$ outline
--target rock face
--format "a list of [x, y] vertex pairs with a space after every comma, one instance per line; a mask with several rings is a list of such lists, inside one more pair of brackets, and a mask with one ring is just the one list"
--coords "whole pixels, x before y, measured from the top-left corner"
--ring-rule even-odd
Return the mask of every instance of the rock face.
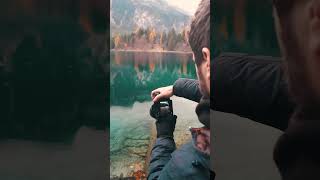
[[185, 26], [188, 25], [192, 18], [185, 12], [169, 5], [166, 1], [162, 0], [113, 0], [111, 3], [110, 21], [111, 25], [111, 35], [115, 32], [126, 33], [135, 31], [138, 27], [142, 28], [153, 27], [160, 31], [167, 31], [172, 28], [176, 28], [176, 30], [179, 30]]
[[[122, 175], [123, 177], [132, 176], [137, 172], [142, 171], [146, 173], [147, 172], [147, 168], [149, 153], [155, 139], [156, 131], [155, 133], [154, 120], [149, 115], [149, 109], [152, 103], [150, 102], [146, 102], [144, 103], [135, 103], [132, 108], [115, 107], [111, 107], [110, 111], [111, 113], [111, 132], [110, 143], [111, 147], [110, 151], [111, 157], [111, 163], [110, 172], [111, 178], [119, 177]], [[173, 103], [174, 113], [178, 116], [175, 133], [174, 134], [177, 147], [183, 144], [191, 138], [188, 128], [189, 126], [196, 127], [202, 126], [197, 119], [197, 117], [194, 111], [195, 109], [196, 103], [181, 98], [173, 97]]]

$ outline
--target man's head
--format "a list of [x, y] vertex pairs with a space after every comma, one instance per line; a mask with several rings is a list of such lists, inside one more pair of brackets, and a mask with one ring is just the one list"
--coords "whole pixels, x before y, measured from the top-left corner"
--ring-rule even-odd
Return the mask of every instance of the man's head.
[[200, 87], [201, 91], [204, 96], [209, 97], [210, 95], [210, 0], [202, 0], [199, 5], [194, 17], [193, 22], [192, 20], [189, 36], [189, 43], [192, 49], [193, 53], [194, 60], [196, 65], [197, 75], [200, 83]]
[[274, 0], [274, 11], [275, 23], [279, 42], [282, 53], [285, 60], [288, 82], [290, 91], [293, 97], [298, 104], [307, 105], [314, 104], [319, 104], [320, 100], [320, 21], [320, 0]]

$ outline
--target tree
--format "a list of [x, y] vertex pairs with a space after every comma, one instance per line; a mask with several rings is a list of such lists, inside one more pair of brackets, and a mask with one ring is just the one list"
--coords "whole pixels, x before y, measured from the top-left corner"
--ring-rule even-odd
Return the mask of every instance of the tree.
[[186, 28], [184, 28], [181, 34], [182, 34], [183, 41], [184, 43], [188, 43], [188, 32]]
[[164, 36], [164, 32], [163, 31], [160, 35], [160, 38], [159, 43], [162, 47], [163, 42], [164, 38], [163, 40]]
[[177, 40], [176, 38], [177, 42], [183, 42], [183, 34], [181, 33], [180, 32], [177, 36]]
[[168, 34], [168, 50], [174, 50], [176, 46], [177, 42], [177, 36], [174, 28], [172, 28]]
[[147, 41], [147, 42], [151, 42], [149, 40], [149, 36], [150, 30], [148, 26], [146, 30], [145, 28], [144, 34]]
[[130, 46], [134, 47], [135, 38], [135, 34], [133, 33], [132, 32], [129, 36], [129, 42]]
[[154, 44], [155, 39], [157, 35], [157, 34], [154, 28], [149, 32], [149, 38], [148, 38], [150, 43]]
[[160, 45], [163, 47], [167, 47], [167, 33], [164, 31], [163, 31], [160, 36]]
[[136, 31], [136, 34], [139, 39], [141, 38], [144, 33], [144, 30], [143, 29], [139, 27]]
[[114, 39], [115, 41], [114, 37], [113, 37], [110, 42], [110, 48], [112, 49], [116, 48], [115, 47]]
[[121, 39], [120, 34], [116, 34], [114, 38], [114, 42], [115, 48], [119, 48], [121, 43]]

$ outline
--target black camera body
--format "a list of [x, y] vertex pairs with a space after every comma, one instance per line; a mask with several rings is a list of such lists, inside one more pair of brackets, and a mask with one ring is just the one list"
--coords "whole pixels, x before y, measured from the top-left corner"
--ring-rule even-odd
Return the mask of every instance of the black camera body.
[[172, 100], [169, 99], [171, 98], [166, 98], [168, 99], [162, 99], [159, 101], [154, 103], [151, 108], [150, 110], [150, 114], [153, 118], [157, 119], [163, 117], [171, 116], [173, 115], [173, 111]]

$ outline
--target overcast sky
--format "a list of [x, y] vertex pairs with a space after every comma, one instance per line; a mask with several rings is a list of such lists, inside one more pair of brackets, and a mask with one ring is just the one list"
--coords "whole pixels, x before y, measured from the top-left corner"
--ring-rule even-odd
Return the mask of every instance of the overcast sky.
[[195, 15], [194, 14], [197, 8], [199, 3], [202, 0], [167, 0], [167, 2], [171, 5], [178, 7], [181, 9], [182, 9], [187, 12], [191, 15]]

